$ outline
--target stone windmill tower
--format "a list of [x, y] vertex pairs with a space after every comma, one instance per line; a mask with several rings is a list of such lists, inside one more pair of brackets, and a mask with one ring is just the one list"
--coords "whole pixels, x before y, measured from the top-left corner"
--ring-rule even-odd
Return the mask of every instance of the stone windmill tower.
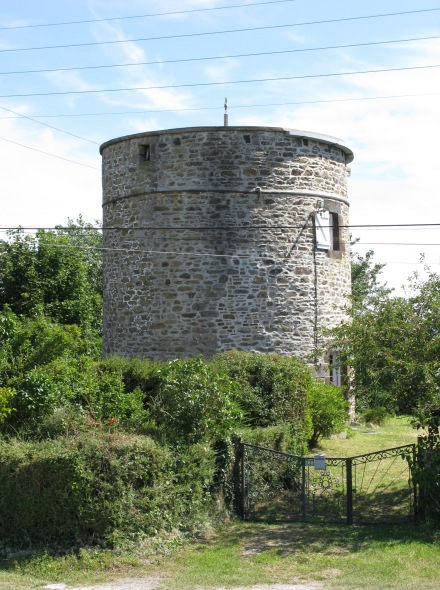
[[[348, 164], [354, 158], [351, 150], [338, 139], [320, 134], [272, 127], [224, 127], [185, 128], [135, 134], [111, 140], [101, 146], [103, 178], [104, 252], [104, 353], [166, 360], [187, 355], [203, 354], [209, 357], [217, 352], [232, 349], [295, 355], [310, 360], [316, 347], [322, 346], [322, 330], [336, 325], [345, 319], [345, 309], [351, 286], [350, 274], [347, 185]], [[311, 360], [319, 376], [329, 376], [328, 356]]]

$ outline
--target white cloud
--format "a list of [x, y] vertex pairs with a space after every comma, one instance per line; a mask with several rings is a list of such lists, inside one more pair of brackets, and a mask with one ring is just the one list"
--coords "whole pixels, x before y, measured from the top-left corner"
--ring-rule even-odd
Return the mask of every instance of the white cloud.
[[[383, 224], [440, 223], [438, 208], [439, 191], [438, 168], [438, 138], [440, 134], [440, 121], [438, 115], [438, 96], [306, 105], [299, 107], [281, 107], [263, 116], [238, 116], [240, 124], [261, 125], [269, 124], [324, 133], [345, 139], [355, 154], [349, 186], [352, 224]], [[380, 96], [429, 92], [440, 92], [440, 81], [436, 70], [417, 70], [351, 77], [345, 85], [350, 91], [362, 96]], [[407, 264], [389, 264], [384, 275], [397, 288], [416, 267], [420, 252], [426, 252], [427, 260], [439, 263], [440, 248], [427, 246], [384, 246], [377, 244], [358, 247], [363, 252], [372, 247], [380, 261]], [[361, 237], [362, 242], [439, 243], [438, 231], [424, 229], [387, 231], [354, 229], [353, 234]], [[439, 41], [413, 45], [402, 67], [431, 64], [440, 47]]]
[[228, 58], [214, 64], [203, 67], [204, 75], [207, 80], [211, 80], [217, 82], [225, 81], [231, 78], [229, 77], [232, 71], [239, 69], [241, 63], [236, 59]]
[[[153, 89], [111, 93], [102, 93], [96, 96], [102, 104], [123, 107], [135, 110], [139, 110], [151, 108], [172, 109], [182, 109], [188, 107], [192, 98], [191, 93], [186, 90], [154, 88]], [[164, 86], [168, 83], [172, 84], [174, 79], [167, 75], [159, 65], [152, 66], [140, 65], [135, 67], [117, 68], [113, 70], [114, 74], [111, 85], [105, 87], [120, 88], [147, 88], [153, 86]], [[139, 44], [134, 42], [128, 42], [109, 46], [107, 49], [107, 53], [113, 63], [133, 63], [148, 62], [150, 58]], [[119, 25], [112, 23], [102, 23], [94, 28], [95, 38], [99, 40], [112, 38], [116, 40], [126, 41], [127, 37], [122, 31]]]
[[[1, 120], [0, 125], [0, 136], [17, 143], [11, 143], [0, 140], [0, 174], [3, 179], [2, 218], [1, 226], [50, 226], [66, 222], [68, 217], [75, 218], [81, 213], [85, 219], [92, 221], [97, 218], [101, 218], [101, 193], [100, 160], [97, 147], [91, 149], [86, 155], [78, 156], [79, 141], [72, 139], [58, 139], [52, 131], [30, 130], [27, 125], [25, 132], [16, 120]], [[97, 168], [96, 170], [51, 157], [15, 144], [20, 144], [64, 158], [70, 159]]]

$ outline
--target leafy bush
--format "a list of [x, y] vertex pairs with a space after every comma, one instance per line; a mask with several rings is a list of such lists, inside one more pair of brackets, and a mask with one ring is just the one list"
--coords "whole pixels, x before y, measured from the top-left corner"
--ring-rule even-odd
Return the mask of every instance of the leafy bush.
[[11, 311], [0, 313], [0, 320], [3, 319], [3, 338], [0, 331], [0, 378], [4, 383], [9, 380], [22, 378], [27, 371], [46, 365], [58, 358], [76, 358], [85, 354], [96, 359], [100, 346], [96, 338], [88, 339], [77, 325], [65, 325], [57, 324], [45, 316], [20, 319], [15, 316], [13, 329], [9, 329], [13, 319]]
[[47, 436], [52, 437], [92, 427], [111, 429], [120, 428], [130, 432], [141, 432], [149, 421], [149, 414], [144, 407], [144, 393], [138, 388], [126, 394], [121, 373], [116, 368], [95, 362], [87, 356], [77, 358], [58, 358], [50, 363], [27, 372], [23, 378], [12, 380], [17, 392], [13, 402], [14, 412], [6, 419], [3, 430], [8, 432], [8, 426], [27, 438], [41, 439]]
[[13, 412], [14, 408], [12, 404], [13, 400], [16, 395], [15, 389], [7, 387], [0, 387], [0, 425], [2, 425], [6, 420]]
[[143, 391], [146, 402], [157, 393], [159, 381], [157, 374], [158, 370], [162, 367], [163, 363], [147, 359], [131, 358], [113, 356], [109, 357], [102, 361], [101, 366], [105, 369], [118, 372], [121, 374], [124, 385], [125, 392], [130, 393], [137, 389]]
[[233, 428], [241, 420], [241, 413], [234, 400], [237, 395], [237, 384], [227, 376], [217, 372], [207, 365], [201, 357], [195, 357], [182, 360], [177, 360], [166, 363], [157, 371], [157, 392], [151, 406], [151, 413], [162, 434], [162, 440], [173, 444], [180, 443], [191, 444], [206, 440], [214, 441], [226, 437], [231, 433]]
[[428, 436], [419, 438], [415, 457], [409, 455], [408, 460], [410, 465], [413, 483], [417, 486], [418, 491], [417, 498], [417, 515], [427, 522], [438, 526], [440, 523], [440, 439], [438, 435], [431, 434]]
[[16, 387], [16, 394], [13, 401], [14, 411], [11, 417], [14, 426], [20, 425], [27, 422], [33, 425], [38, 423], [43, 417], [47, 415], [60, 403], [61, 393], [51, 375], [43, 368], [38, 367], [26, 373], [24, 377], [17, 382]]
[[303, 428], [295, 422], [268, 427], [252, 428], [244, 428], [239, 431], [239, 435], [242, 440], [247, 443], [277, 451], [299, 455], [305, 454], [307, 447], [307, 439]]
[[144, 408], [144, 394], [138, 389], [129, 392], [125, 391], [122, 375], [117, 367], [95, 362], [87, 357], [82, 357], [70, 360], [60, 359], [50, 364], [47, 369], [51, 371], [54, 379], [63, 393], [64, 404], [77, 409], [80, 415], [87, 414], [94, 423], [99, 426], [121, 427], [128, 431], [141, 430], [148, 416]]
[[315, 447], [320, 439], [341, 431], [347, 422], [349, 405], [344, 396], [342, 388], [315, 382], [309, 390], [308, 395], [310, 414], [312, 422], [312, 433], [309, 440], [309, 448]]
[[363, 421], [366, 423], [372, 423], [378, 425], [383, 425], [386, 421], [391, 415], [387, 408], [382, 406], [372, 406], [364, 411], [361, 416]]
[[65, 544], [104, 543], [110, 546], [136, 535], [153, 535], [160, 531], [194, 532], [201, 529], [212, 516], [212, 497], [210, 492], [214, 471], [214, 459], [212, 451], [206, 446], [195, 445], [184, 450], [170, 452], [146, 437], [96, 433], [83, 435], [78, 438], [39, 442], [25, 442], [12, 439], [0, 442], [0, 536], [2, 543], [24, 547], [39, 543], [60, 545]]
[[100, 250], [102, 239], [100, 232], [80, 218], [75, 225], [71, 220], [68, 224], [69, 229], [65, 231], [60, 228], [56, 231], [39, 230], [35, 236], [25, 235], [21, 229], [9, 233], [9, 240], [0, 242], [2, 253], [0, 259], [0, 307], [6, 304], [17, 314], [29, 317], [40, 315], [46, 315], [56, 322], [68, 325], [75, 324], [87, 329], [99, 330], [102, 324], [102, 254]]
[[310, 372], [304, 363], [293, 357], [285, 357], [274, 354], [258, 354], [236, 351], [231, 351], [215, 355], [212, 360], [212, 365], [217, 371], [226, 374], [239, 383], [237, 401], [244, 413], [244, 420], [247, 425], [254, 427], [265, 427], [293, 420], [302, 423], [307, 419], [307, 404], [306, 393], [311, 384], [312, 380]]

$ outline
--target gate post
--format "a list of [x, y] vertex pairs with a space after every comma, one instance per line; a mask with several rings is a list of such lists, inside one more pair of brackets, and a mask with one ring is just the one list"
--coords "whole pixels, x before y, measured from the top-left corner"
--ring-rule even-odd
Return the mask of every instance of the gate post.
[[410, 476], [412, 481], [413, 487], [413, 491], [414, 501], [413, 499], [414, 520], [417, 524], [419, 513], [419, 504], [418, 487], [416, 481], [415, 473], [417, 468], [417, 461], [419, 461], [420, 455], [421, 438], [419, 435], [418, 438], [417, 447], [415, 443], [413, 446], [412, 459], [412, 470], [410, 466]]
[[346, 514], [347, 524], [353, 524], [353, 488], [352, 465], [352, 459], [347, 457], [346, 462], [346, 476], [347, 498], [347, 512]]
[[246, 495], [245, 486], [245, 444], [243, 441], [240, 446], [241, 448], [241, 507], [242, 519], [245, 520], [245, 493]]
[[302, 473], [301, 477], [302, 483], [302, 518], [304, 522], [306, 519], [306, 458], [302, 457], [301, 460], [301, 469]]

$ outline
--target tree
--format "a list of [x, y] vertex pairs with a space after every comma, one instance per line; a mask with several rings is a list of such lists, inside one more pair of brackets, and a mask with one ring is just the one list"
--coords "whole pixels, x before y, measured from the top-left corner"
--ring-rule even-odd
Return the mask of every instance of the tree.
[[[392, 290], [380, 282], [380, 276], [386, 264], [374, 262], [374, 250], [370, 250], [363, 256], [353, 252], [351, 254], [352, 303], [355, 312], [362, 311], [364, 307], [368, 307], [371, 301], [376, 301], [387, 297], [391, 294]], [[351, 245], [355, 244], [360, 240], [356, 239], [351, 241]]]
[[334, 335], [344, 361], [353, 368], [353, 386], [357, 401], [357, 407], [360, 411], [374, 407], [384, 407], [390, 412], [412, 414], [417, 425], [438, 429], [440, 421], [440, 276], [428, 269], [428, 279], [422, 282], [416, 274], [408, 281], [408, 297], [393, 296], [389, 290], [379, 284], [377, 280], [381, 267], [373, 263], [370, 252], [365, 259], [356, 259], [355, 284], [351, 323], [335, 330]]
[[100, 330], [102, 322], [102, 285], [101, 236], [99, 230], [79, 218], [76, 224], [70, 220], [65, 228], [58, 227], [55, 231], [38, 230], [36, 235], [27, 235], [21, 229], [10, 232], [8, 240], [0, 242], [0, 310], [6, 305], [17, 315], [29, 317], [44, 315], [61, 324], [75, 324], [86, 329]]

